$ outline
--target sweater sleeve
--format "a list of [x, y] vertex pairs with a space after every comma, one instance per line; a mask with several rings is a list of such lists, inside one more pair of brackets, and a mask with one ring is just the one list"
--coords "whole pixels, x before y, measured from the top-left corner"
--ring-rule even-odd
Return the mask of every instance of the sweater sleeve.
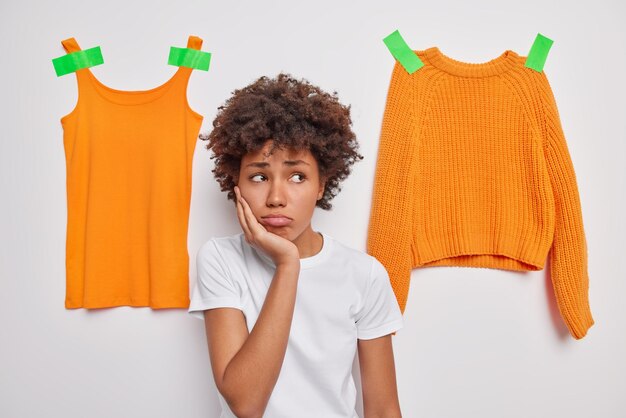
[[412, 225], [414, 175], [412, 171], [414, 156], [414, 148], [412, 140], [414, 113], [412, 97], [414, 93], [411, 83], [411, 75], [396, 61], [392, 73], [387, 95], [383, 118], [376, 165], [367, 241], [367, 252], [381, 262], [388, 272], [392, 287], [402, 313], [404, 312], [408, 295], [412, 265], [411, 239], [413, 230]]
[[580, 200], [575, 172], [561, 124], [559, 114], [553, 93], [545, 74], [541, 72], [541, 87], [544, 105], [545, 121], [544, 154], [551, 183], [555, 206], [555, 231], [549, 256], [550, 262], [550, 274], [559, 310], [572, 336], [577, 339], [583, 338], [594, 322], [590, 309], [588, 298], [589, 283], [587, 261], [587, 248]]

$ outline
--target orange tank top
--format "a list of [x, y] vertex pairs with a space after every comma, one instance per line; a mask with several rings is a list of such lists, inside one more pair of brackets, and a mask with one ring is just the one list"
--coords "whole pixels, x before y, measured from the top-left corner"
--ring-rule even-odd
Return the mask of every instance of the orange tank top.
[[[192, 69], [180, 66], [168, 81], [154, 89], [138, 91], [116, 90], [101, 83], [88, 68], [77, 70], [78, 98], [75, 108], [61, 119], [66, 165], [67, 210], [66, 261], [66, 308], [102, 308], [118, 306], [148, 306], [152, 308], [187, 308], [189, 304], [189, 258], [187, 246], [188, 221], [190, 205], [193, 155], [203, 117], [190, 108], [186, 96], [187, 85]], [[62, 41], [63, 48], [69, 53], [81, 50], [74, 37]], [[203, 39], [190, 35], [187, 47], [200, 50]]]

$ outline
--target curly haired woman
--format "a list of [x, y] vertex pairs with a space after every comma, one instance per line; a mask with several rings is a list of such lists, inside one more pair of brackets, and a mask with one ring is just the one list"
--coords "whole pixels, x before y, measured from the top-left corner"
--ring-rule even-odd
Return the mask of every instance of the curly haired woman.
[[358, 348], [365, 417], [400, 417], [391, 335], [403, 326], [403, 319], [384, 267], [372, 256], [344, 245], [326, 233], [312, 230], [311, 220], [315, 207], [331, 210], [330, 200], [340, 191], [340, 183], [349, 175], [352, 164], [362, 158], [351, 125], [350, 108], [339, 103], [335, 91], [332, 95], [307, 82], [282, 73], [275, 78], [262, 77], [234, 93], [219, 110], [209, 134], [200, 136], [215, 159], [214, 175], [229, 199], [233, 199], [242, 232], [232, 236], [212, 238], [201, 246], [197, 255], [197, 279], [192, 295], [189, 313], [204, 320], [211, 365], [222, 408], [221, 417], [312, 418], [358, 418], [355, 408], [357, 392], [352, 374], [352, 366]]

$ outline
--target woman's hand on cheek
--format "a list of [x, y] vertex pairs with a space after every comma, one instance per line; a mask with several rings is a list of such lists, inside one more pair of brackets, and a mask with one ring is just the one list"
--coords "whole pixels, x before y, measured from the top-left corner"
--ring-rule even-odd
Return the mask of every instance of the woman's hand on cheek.
[[238, 186], [234, 187], [236, 198], [236, 205], [238, 218], [247, 242], [251, 245], [263, 251], [271, 257], [276, 265], [292, 263], [299, 263], [299, 253], [296, 245], [290, 241], [269, 231], [261, 224], [257, 220], [245, 199], [241, 195]]

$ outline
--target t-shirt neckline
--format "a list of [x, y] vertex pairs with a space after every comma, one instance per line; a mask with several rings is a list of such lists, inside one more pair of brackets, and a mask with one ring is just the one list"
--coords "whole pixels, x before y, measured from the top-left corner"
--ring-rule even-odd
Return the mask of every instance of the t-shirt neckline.
[[[312, 256], [304, 258], [300, 258], [300, 269], [306, 269], [314, 267], [320, 264], [326, 260], [331, 251], [332, 243], [332, 238], [324, 232], [319, 231], [323, 238], [323, 242], [321, 250]], [[250, 245], [245, 241], [245, 237], [243, 233], [241, 233], [242, 240], [245, 244], [250, 246], [256, 254], [268, 264], [275, 268], [275, 264], [271, 257], [262, 251]]]

